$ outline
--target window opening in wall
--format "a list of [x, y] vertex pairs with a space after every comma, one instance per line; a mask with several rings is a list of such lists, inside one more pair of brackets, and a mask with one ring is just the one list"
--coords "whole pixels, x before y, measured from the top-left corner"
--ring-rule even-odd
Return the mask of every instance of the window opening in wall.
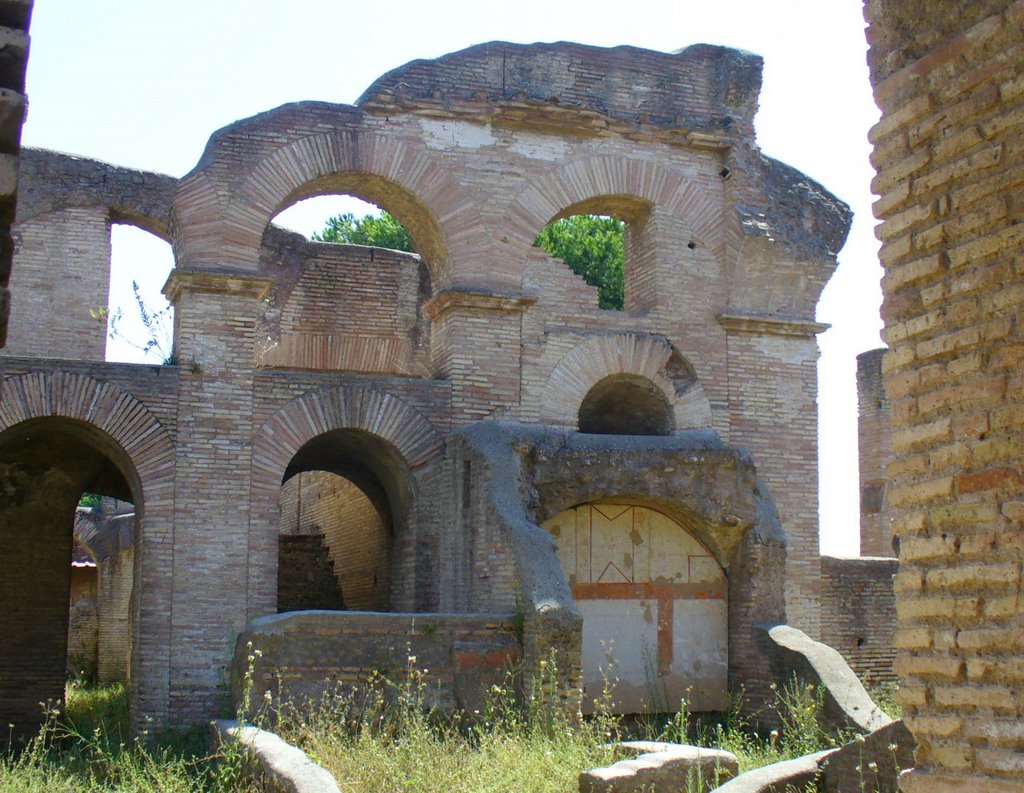
[[578, 428], [581, 433], [625, 435], [668, 435], [674, 431], [674, 420], [671, 406], [662, 391], [652, 382], [646, 378], [630, 374], [618, 374], [604, 378], [592, 387], [582, 401], [578, 416]]
[[161, 291], [174, 265], [173, 251], [169, 243], [138, 227], [116, 223], [111, 226], [111, 260], [108, 306], [88, 307], [92, 315], [107, 326], [105, 360], [109, 362], [168, 364], [175, 363], [173, 347], [173, 308], [163, 295]]
[[299, 233], [315, 241], [363, 245], [410, 252], [416, 252], [410, 233], [399, 220], [375, 204], [350, 195], [327, 195], [306, 199], [296, 203], [277, 215], [272, 222], [276, 225]]
[[533, 244], [547, 251], [550, 255], [563, 260], [573, 272], [598, 289], [600, 309], [623, 310], [624, 304], [625, 239], [626, 222], [607, 215], [577, 214], [554, 221], [542, 230]]

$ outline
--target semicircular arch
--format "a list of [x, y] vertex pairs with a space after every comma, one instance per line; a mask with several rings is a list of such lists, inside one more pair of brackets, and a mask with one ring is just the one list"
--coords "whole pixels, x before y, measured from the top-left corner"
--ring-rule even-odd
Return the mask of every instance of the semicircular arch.
[[[593, 336], [581, 342], [563, 356], [551, 372], [541, 393], [541, 422], [561, 426], [576, 426], [581, 404], [593, 387], [607, 378], [617, 375], [630, 375], [646, 379], [658, 389], [671, 407], [675, 430], [712, 426], [710, 403], [700, 383], [692, 373], [692, 367], [677, 365], [682, 358], [665, 337], [650, 334], [619, 333]], [[687, 372], [687, 377], [674, 376], [675, 369]]]
[[[456, 251], [471, 251], [475, 256], [492, 245], [475, 204], [437, 159], [390, 136], [353, 129], [338, 129], [317, 134], [297, 136], [259, 158], [246, 174], [232, 179], [233, 187], [219, 184], [215, 169], [190, 174], [176, 198], [173, 216], [174, 236], [182, 258], [193, 268], [212, 266], [254, 270], [266, 226], [278, 212], [300, 199], [342, 191], [372, 201], [394, 214], [407, 227], [435, 282], [439, 283]], [[215, 226], [203, 220], [210, 202], [221, 204], [221, 219]]]
[[133, 727], [148, 722], [161, 726], [167, 725], [170, 706], [170, 655], [171, 609], [167, 606], [173, 595], [174, 443], [168, 430], [139, 399], [121, 388], [86, 375], [62, 372], [35, 372], [11, 376], [0, 383], [0, 434], [31, 421], [68, 420], [87, 429], [89, 435], [116, 464], [129, 466], [139, 492], [134, 492], [142, 552], [136, 556], [136, 571], [146, 570], [145, 576], [136, 575], [135, 608], [132, 629], [132, 690], [131, 717]]
[[341, 429], [360, 430], [389, 443], [398, 453], [410, 469], [418, 467], [442, 447], [443, 440], [439, 432], [420, 412], [393, 394], [374, 388], [354, 386], [339, 386], [307, 393], [288, 402], [264, 423], [256, 435], [253, 450], [253, 485], [275, 498], [290, 461], [301, 448], [317, 437]]
[[60, 372], [45, 373], [39, 372], [13, 376], [3, 381], [0, 403], [0, 432], [28, 420], [50, 417], [61, 417], [77, 420], [104, 433], [122, 450], [135, 470], [144, 488], [150, 488], [166, 482], [170, 488], [173, 477], [174, 447], [167, 430], [138, 398], [116, 386], [96, 380], [90, 376]]
[[686, 225], [687, 232], [709, 249], [717, 250], [723, 242], [722, 207], [709, 190], [682, 172], [654, 161], [601, 155], [576, 161], [548, 170], [543, 177], [532, 181], [514, 198], [508, 216], [511, 231], [524, 242], [531, 243], [542, 228], [552, 221], [571, 214], [613, 214], [626, 222], [640, 218], [634, 216], [644, 208], [660, 207]]

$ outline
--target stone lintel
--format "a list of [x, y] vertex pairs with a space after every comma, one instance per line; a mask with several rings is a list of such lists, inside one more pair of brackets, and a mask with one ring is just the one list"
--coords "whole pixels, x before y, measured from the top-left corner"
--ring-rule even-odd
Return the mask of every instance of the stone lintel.
[[161, 291], [171, 303], [176, 303], [178, 298], [183, 291], [232, 294], [251, 297], [255, 300], [259, 300], [265, 295], [272, 283], [273, 279], [231, 272], [196, 271], [173, 269]]
[[720, 314], [717, 319], [720, 325], [729, 332], [771, 335], [811, 337], [828, 329], [831, 325], [814, 321], [791, 318], [775, 317], [753, 314]]
[[493, 311], [512, 313], [525, 311], [538, 300], [535, 295], [508, 295], [458, 290], [447, 290], [439, 293], [426, 303], [423, 310], [427, 317], [433, 321], [448, 311], [456, 308]]

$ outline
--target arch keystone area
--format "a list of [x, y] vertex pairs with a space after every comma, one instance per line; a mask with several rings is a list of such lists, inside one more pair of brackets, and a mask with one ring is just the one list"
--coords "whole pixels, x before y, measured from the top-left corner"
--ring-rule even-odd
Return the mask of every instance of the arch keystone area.
[[422, 464], [443, 446], [443, 440], [440, 434], [422, 414], [393, 394], [373, 388], [341, 386], [308, 393], [291, 400], [263, 424], [256, 437], [253, 449], [254, 480], [276, 493], [283, 473], [294, 456], [305, 443], [325, 433], [340, 429], [361, 430], [390, 442], [412, 469]]
[[699, 382], [692, 383], [677, 392], [677, 385], [665, 374], [665, 368], [674, 351], [672, 345], [663, 337], [647, 334], [619, 333], [595, 336], [583, 341], [563, 356], [549, 376], [542, 393], [541, 422], [561, 426], [576, 426], [579, 408], [587, 394], [598, 382], [612, 375], [629, 374], [648, 379], [660, 390], [672, 408], [676, 430], [711, 426], [710, 404]]
[[0, 432], [27, 420], [48, 417], [70, 418], [101, 430], [122, 448], [144, 484], [156, 477], [173, 475], [173, 446], [166, 429], [141, 402], [129, 393], [109, 383], [103, 383], [87, 375], [59, 372], [35, 372], [6, 378], [0, 386]]

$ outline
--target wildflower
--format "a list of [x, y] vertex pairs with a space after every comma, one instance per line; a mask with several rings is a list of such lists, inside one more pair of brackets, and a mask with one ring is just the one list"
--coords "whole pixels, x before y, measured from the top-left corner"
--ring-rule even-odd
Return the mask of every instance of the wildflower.
[[872, 772], [877, 773], [878, 769], [878, 766], [876, 762], [872, 761], [873, 762], [869, 762], [868, 767]]

